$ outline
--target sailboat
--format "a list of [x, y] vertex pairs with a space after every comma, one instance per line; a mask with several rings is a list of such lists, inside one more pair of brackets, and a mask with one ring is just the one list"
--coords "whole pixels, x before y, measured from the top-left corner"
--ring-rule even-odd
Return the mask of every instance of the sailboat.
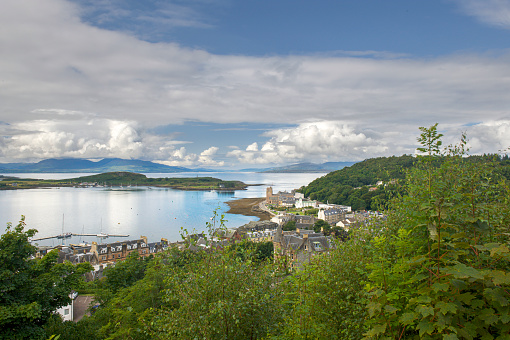
[[65, 233], [64, 232], [64, 215], [63, 213], [62, 228], [62, 234], [56, 236], [58, 240], [59, 239], [63, 239], [62, 240], [72, 237], [72, 233], [71, 232]]

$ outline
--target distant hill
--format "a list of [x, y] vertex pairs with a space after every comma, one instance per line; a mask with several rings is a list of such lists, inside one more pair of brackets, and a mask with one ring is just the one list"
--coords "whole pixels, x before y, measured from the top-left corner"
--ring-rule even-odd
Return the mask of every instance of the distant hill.
[[329, 172], [339, 170], [345, 167], [351, 166], [357, 162], [327, 162], [322, 164], [310, 163], [301, 163], [285, 166], [259, 170], [259, 172], [270, 173], [298, 173], [321, 172]]
[[[198, 171], [192, 169], [181, 167], [169, 166], [148, 161], [136, 160], [131, 160], [115, 158], [106, 158], [96, 162], [85, 159], [71, 158], [65, 158], [63, 159], [49, 159], [34, 163], [0, 163], [0, 173], [72, 173], [89, 172], [98, 173], [122, 171], [145, 173], [170, 173]], [[208, 171], [205, 169], [200, 169], [200, 171]]]

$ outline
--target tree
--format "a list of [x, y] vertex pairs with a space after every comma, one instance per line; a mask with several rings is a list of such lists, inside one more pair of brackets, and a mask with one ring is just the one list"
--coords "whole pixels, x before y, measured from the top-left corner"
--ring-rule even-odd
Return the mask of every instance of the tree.
[[337, 248], [333, 250], [327, 255], [313, 257], [301, 270], [288, 277], [281, 285], [285, 291], [284, 320], [282, 327], [273, 331], [273, 339], [360, 339], [367, 328], [364, 321], [367, 316], [366, 306], [368, 296], [364, 290], [364, 283], [367, 279], [367, 272], [365, 266], [372, 258], [370, 243], [371, 235], [364, 231], [356, 231], [348, 242], [337, 242]]
[[370, 330], [365, 335], [367, 339], [378, 338], [476, 339], [506, 339], [510, 331], [510, 256], [508, 226], [510, 215], [508, 205], [509, 189], [507, 184], [497, 171], [497, 163], [490, 158], [475, 160], [466, 159], [466, 139], [463, 134], [459, 144], [441, 149], [440, 136], [436, 129], [437, 124], [429, 128], [421, 128], [422, 134], [420, 151], [427, 153], [407, 175], [407, 194], [393, 204], [384, 229], [380, 228], [372, 243], [374, 248], [372, 261], [369, 265], [368, 286], [371, 301], [368, 305]]
[[296, 221], [292, 220], [284, 224], [282, 228], [283, 231], [292, 231], [296, 230]]
[[73, 289], [77, 288], [85, 273], [92, 270], [92, 266], [88, 263], [73, 265], [69, 262], [57, 264], [58, 250], [53, 250], [40, 259], [31, 259], [35, 254], [36, 248], [30, 244], [29, 238], [34, 236], [37, 231], [34, 229], [24, 230], [25, 226], [24, 216], [17, 226], [13, 228], [11, 224], [7, 225], [6, 231], [0, 239], [0, 339], [36, 339], [46, 337], [43, 327], [57, 309], [70, 303], [69, 295]]
[[331, 225], [325, 221], [320, 219], [316, 221], [313, 227], [313, 229], [316, 233], [323, 232], [325, 236], [326, 235], [329, 235], [331, 229]]
[[227, 247], [226, 249], [203, 252], [202, 259], [187, 264], [182, 267], [171, 267], [166, 282], [168, 286], [164, 299], [164, 304], [151, 319], [145, 321], [152, 339], [253, 339], [264, 338], [269, 330], [275, 327], [281, 319], [281, 308], [279, 302], [279, 290], [274, 278], [275, 267], [272, 263], [252, 261], [253, 256], [249, 254], [239, 256], [238, 251], [242, 248]]

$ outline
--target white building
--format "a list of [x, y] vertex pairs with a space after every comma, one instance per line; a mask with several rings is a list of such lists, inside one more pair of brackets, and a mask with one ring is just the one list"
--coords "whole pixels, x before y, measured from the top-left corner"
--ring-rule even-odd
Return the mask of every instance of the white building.
[[71, 304], [64, 306], [58, 309], [57, 309], [56, 313], [60, 314], [62, 317], [63, 321], [73, 321], [74, 319], [74, 297], [70, 295], [71, 300]]
[[295, 205], [296, 208], [301, 209], [306, 207], [317, 208], [318, 206], [318, 205], [317, 201], [308, 200], [301, 198], [300, 198], [296, 200]]

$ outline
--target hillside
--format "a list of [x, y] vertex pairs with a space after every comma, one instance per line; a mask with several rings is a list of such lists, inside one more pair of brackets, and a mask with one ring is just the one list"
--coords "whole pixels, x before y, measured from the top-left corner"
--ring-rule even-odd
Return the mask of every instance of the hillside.
[[387, 183], [392, 180], [399, 180], [405, 178], [405, 170], [414, 165], [415, 157], [408, 155], [401, 156], [384, 157], [369, 159], [330, 173], [313, 181], [307, 186], [302, 187], [299, 191], [305, 194], [306, 197], [324, 202], [335, 204], [349, 205], [355, 210], [376, 208], [376, 200], [387, 200], [390, 187], [393, 191], [398, 188], [395, 184], [388, 187], [380, 186], [376, 191], [369, 191], [369, 186], [374, 185], [379, 181]]
[[[351, 206], [355, 210], [377, 210], [385, 207], [388, 200], [396, 194], [403, 194], [402, 180], [406, 179], [406, 171], [413, 167], [417, 159], [410, 155], [401, 155], [403, 156], [382, 157], [369, 159], [330, 173], [313, 181], [309, 185], [298, 189], [307, 197], [324, 202]], [[474, 155], [464, 158], [465, 162], [472, 163], [495, 162], [495, 172], [500, 174], [508, 180], [510, 176], [510, 161], [508, 156], [490, 155]], [[446, 158], [435, 158], [434, 165], [439, 167]], [[370, 188], [375, 188], [378, 181], [385, 182], [371, 191]]]
[[240, 181], [225, 181], [212, 177], [166, 178], [149, 178], [142, 174], [127, 172], [110, 172], [101, 174], [58, 180], [18, 179], [20, 178], [5, 177], [0, 183], [0, 190], [7, 190], [22, 189], [42, 187], [61, 187], [84, 186], [144, 186], [165, 187], [183, 190], [243, 190], [248, 186]]

